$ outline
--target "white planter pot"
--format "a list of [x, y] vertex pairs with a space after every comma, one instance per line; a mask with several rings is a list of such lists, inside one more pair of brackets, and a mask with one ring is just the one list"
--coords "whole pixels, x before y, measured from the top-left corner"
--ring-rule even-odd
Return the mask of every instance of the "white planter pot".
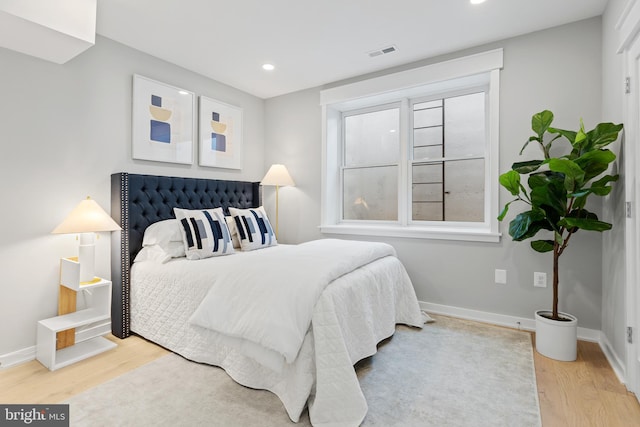
[[561, 361], [575, 361], [577, 356], [577, 318], [569, 314], [560, 312], [559, 315], [564, 318], [570, 320], [562, 321], [552, 320], [540, 314], [546, 314], [551, 315], [551, 311], [547, 310], [539, 310], [535, 312], [536, 328], [536, 349], [540, 354], [553, 359]]

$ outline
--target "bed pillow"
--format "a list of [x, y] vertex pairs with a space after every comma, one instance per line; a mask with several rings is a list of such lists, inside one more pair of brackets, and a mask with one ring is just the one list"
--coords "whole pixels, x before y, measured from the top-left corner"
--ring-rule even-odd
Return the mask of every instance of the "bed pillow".
[[144, 232], [143, 242], [143, 246], [149, 246], [157, 244], [162, 245], [170, 241], [177, 242], [181, 242], [182, 238], [178, 221], [175, 219], [168, 219], [153, 223], [146, 228]]
[[243, 209], [229, 208], [231, 215], [234, 219], [241, 248], [244, 251], [248, 251], [267, 247], [277, 245], [277, 240], [266, 214], [265, 209], [261, 206], [254, 209]]
[[[165, 263], [172, 259], [172, 256], [166, 252], [158, 245], [148, 245], [150, 246], [143, 247], [138, 253], [134, 259], [134, 263], [139, 262], [147, 261], [151, 261], [159, 263]], [[184, 254], [184, 247], [181, 248]], [[179, 245], [183, 246], [182, 241]]]
[[233, 245], [234, 249], [241, 249], [240, 241], [239, 241], [237, 229], [234, 219], [232, 216], [225, 216], [225, 217], [229, 231], [231, 235]]
[[227, 225], [222, 208], [198, 210], [190, 210], [174, 208], [174, 212], [180, 225], [180, 229], [187, 259], [191, 260], [209, 258], [209, 257], [229, 254], [234, 252], [230, 234]]
[[176, 219], [165, 220], [159, 221], [148, 226], [144, 232], [142, 247], [151, 247], [156, 245], [172, 258], [185, 257], [185, 250], [179, 223]]

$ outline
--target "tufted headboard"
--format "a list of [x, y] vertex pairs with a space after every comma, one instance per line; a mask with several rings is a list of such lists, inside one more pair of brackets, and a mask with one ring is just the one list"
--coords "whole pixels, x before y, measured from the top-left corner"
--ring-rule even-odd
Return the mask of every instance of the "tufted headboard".
[[130, 268], [133, 260], [142, 247], [143, 233], [150, 224], [162, 220], [174, 218], [173, 208], [200, 209], [222, 207], [227, 215], [229, 207], [245, 208], [258, 207], [261, 203], [260, 187], [258, 182], [230, 181], [132, 174], [124, 172], [111, 175], [111, 216], [122, 227], [122, 231], [112, 233], [111, 252], [112, 306], [112, 333], [119, 338], [125, 338], [130, 335], [129, 312]]

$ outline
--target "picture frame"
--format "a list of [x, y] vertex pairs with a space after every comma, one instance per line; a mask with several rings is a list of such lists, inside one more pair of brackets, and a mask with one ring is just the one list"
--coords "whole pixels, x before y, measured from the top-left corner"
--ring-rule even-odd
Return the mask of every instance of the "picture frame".
[[135, 159], [184, 164], [193, 164], [194, 158], [195, 123], [195, 93], [160, 82], [135, 74], [133, 78], [132, 117], [132, 157]]
[[203, 96], [199, 96], [199, 165], [203, 166], [242, 170], [243, 138], [243, 109]]

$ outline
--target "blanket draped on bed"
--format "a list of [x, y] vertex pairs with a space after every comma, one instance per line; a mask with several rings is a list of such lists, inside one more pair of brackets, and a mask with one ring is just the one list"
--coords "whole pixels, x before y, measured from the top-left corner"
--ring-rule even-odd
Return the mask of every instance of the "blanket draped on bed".
[[310, 325], [314, 308], [323, 290], [334, 280], [368, 263], [387, 256], [395, 256], [395, 250], [389, 244], [331, 239], [322, 239], [284, 248], [276, 252], [270, 252], [268, 248], [260, 250], [260, 256], [252, 259], [250, 265], [217, 275], [208, 293], [191, 318], [190, 323], [230, 336], [242, 338], [265, 347], [282, 355], [288, 364], [296, 358]]

